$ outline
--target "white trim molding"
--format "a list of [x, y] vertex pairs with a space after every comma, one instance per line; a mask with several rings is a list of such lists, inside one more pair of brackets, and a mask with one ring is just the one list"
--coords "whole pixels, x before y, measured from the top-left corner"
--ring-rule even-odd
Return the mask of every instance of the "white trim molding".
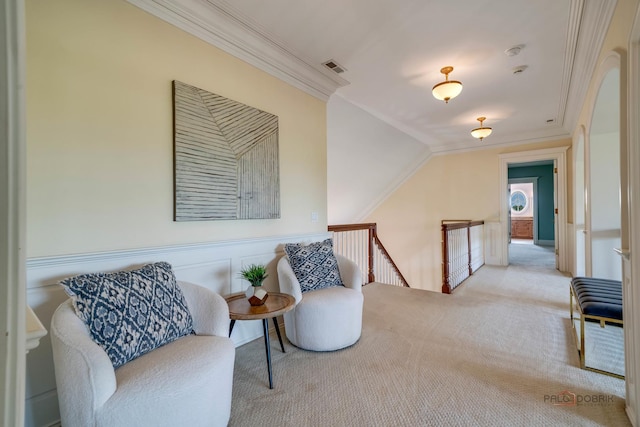
[[325, 70], [321, 64], [314, 64], [298, 52], [293, 52], [283, 44], [277, 41], [275, 37], [264, 30], [258, 28], [257, 24], [242, 16], [226, 2], [219, 1], [181, 0], [126, 0], [130, 3], [204, 41], [254, 66], [315, 97], [325, 101], [340, 87], [347, 85], [348, 81], [329, 70]]
[[625, 143], [628, 155], [628, 204], [630, 212], [629, 223], [629, 263], [623, 261], [623, 288], [623, 314], [625, 321], [625, 374], [626, 396], [626, 413], [634, 427], [640, 427], [640, 381], [638, 377], [640, 373], [640, 316], [638, 312], [640, 305], [640, 147], [640, 124], [637, 119], [640, 115], [640, 7], [637, 7], [634, 24], [632, 28], [629, 44], [628, 63], [626, 116], [628, 132]]
[[597, 64], [597, 60], [615, 10], [617, 0], [587, 1], [582, 0], [578, 2], [583, 8], [579, 18], [581, 22], [577, 44], [575, 48], [575, 59], [571, 68], [570, 88], [567, 95], [566, 108], [566, 113], [562, 122], [564, 128], [572, 131], [576, 126], [580, 112], [581, 112], [590, 82]]
[[[573, 194], [574, 198], [573, 203], [573, 232], [568, 235], [572, 246], [572, 250], [570, 270], [573, 275], [586, 275], [586, 235], [587, 231], [586, 224], [586, 201], [585, 197], [587, 173], [586, 150], [587, 139], [586, 134], [586, 129], [584, 125], [580, 125], [572, 140], [572, 145], [573, 157], [572, 161], [573, 167]], [[581, 162], [582, 166], [582, 173], [579, 178], [577, 165]]]
[[491, 221], [485, 220], [484, 227], [484, 242], [485, 264], [497, 266], [502, 265], [501, 246], [501, 231], [500, 222], [496, 221]]
[[500, 167], [499, 191], [500, 197], [500, 255], [500, 265], [508, 266], [508, 214], [509, 204], [507, 198], [508, 174], [508, 168], [510, 164], [523, 163], [548, 160], [555, 160], [557, 169], [557, 207], [558, 211], [556, 224], [557, 228], [558, 267], [560, 271], [567, 271], [567, 247], [566, 240], [567, 208], [566, 196], [567, 192], [566, 161], [566, 152], [569, 147], [558, 147], [546, 149], [518, 152], [499, 155]]
[[25, 349], [26, 345], [25, 302], [25, 187], [26, 180], [25, 127], [25, 16], [23, 0], [6, 0], [0, 3], [0, 124], [0, 200], [0, 384], [0, 426], [23, 426], [25, 407]]

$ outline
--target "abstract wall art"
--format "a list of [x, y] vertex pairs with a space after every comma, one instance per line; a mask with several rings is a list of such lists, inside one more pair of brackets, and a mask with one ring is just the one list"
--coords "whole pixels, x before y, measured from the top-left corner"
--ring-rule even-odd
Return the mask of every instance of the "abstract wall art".
[[190, 221], [236, 219], [271, 219], [280, 217], [279, 156], [278, 147], [278, 116], [180, 82], [173, 81], [174, 121], [174, 221]]

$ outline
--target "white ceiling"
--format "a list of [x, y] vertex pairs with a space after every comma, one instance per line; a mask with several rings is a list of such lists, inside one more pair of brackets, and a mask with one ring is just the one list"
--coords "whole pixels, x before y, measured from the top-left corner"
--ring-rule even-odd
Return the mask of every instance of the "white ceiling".
[[[296, 85], [317, 96], [335, 94], [427, 145], [433, 153], [498, 144], [527, 142], [567, 137], [571, 134], [594, 64], [616, 0], [393, 0], [228, 0], [128, 0], [133, 3], [246, 60], [285, 79], [293, 77]], [[463, 92], [447, 104], [432, 97], [430, 88], [444, 78], [439, 69], [449, 65], [455, 68], [450, 78], [463, 82]], [[485, 126], [493, 127], [493, 135], [480, 142], [470, 136], [469, 131], [478, 125], [478, 116], [486, 116]], [[348, 70], [338, 76], [320, 65], [330, 58]], [[509, 57], [503, 51], [515, 45], [523, 46], [520, 55]], [[523, 73], [513, 75], [512, 68], [527, 65]]]

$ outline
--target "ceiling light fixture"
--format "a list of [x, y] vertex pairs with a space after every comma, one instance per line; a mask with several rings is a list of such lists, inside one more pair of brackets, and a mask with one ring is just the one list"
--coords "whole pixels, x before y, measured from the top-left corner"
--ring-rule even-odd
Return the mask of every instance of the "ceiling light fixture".
[[528, 67], [527, 65], [519, 65], [521, 66], [517, 66], [513, 68], [512, 69], [512, 73], [515, 74], [519, 74], [525, 71]]
[[440, 72], [445, 75], [445, 81], [441, 82], [437, 84], [433, 87], [432, 92], [434, 97], [439, 100], [444, 100], [446, 104], [450, 99], [454, 98], [460, 94], [463, 87], [461, 81], [451, 80], [448, 79], [448, 74], [452, 72], [454, 68], [450, 66], [448, 66], [441, 69]]
[[480, 127], [476, 128], [471, 131], [471, 135], [476, 138], [477, 138], [481, 141], [492, 133], [492, 128], [483, 126], [483, 121], [486, 120], [486, 117], [478, 117], [477, 119], [480, 123]]
[[521, 51], [524, 47], [524, 45], [518, 45], [514, 46], [505, 50], [504, 52], [506, 56], [510, 57], [517, 56]]

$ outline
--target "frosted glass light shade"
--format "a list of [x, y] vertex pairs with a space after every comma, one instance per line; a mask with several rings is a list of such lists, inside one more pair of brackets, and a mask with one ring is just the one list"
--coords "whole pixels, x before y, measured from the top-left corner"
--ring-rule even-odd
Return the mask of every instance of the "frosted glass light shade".
[[447, 104], [450, 99], [454, 98], [460, 94], [463, 87], [461, 82], [453, 80], [448, 80], [435, 85], [432, 90], [432, 93], [435, 98], [439, 100], [444, 100]]
[[463, 87], [461, 81], [451, 80], [448, 79], [448, 75], [453, 71], [453, 67], [449, 66], [441, 68], [440, 72], [445, 75], [445, 81], [439, 83], [435, 85], [432, 89], [432, 93], [435, 98], [439, 100], [444, 100], [446, 104], [450, 99], [454, 98], [460, 94]]
[[480, 127], [472, 130], [471, 133], [472, 136], [481, 140], [486, 137], [490, 135], [492, 132], [492, 128], [488, 127]]
[[476, 128], [471, 131], [471, 135], [481, 141], [492, 133], [492, 128], [483, 126], [483, 121], [486, 120], [486, 117], [480, 117], [476, 119], [480, 122], [480, 127]]

